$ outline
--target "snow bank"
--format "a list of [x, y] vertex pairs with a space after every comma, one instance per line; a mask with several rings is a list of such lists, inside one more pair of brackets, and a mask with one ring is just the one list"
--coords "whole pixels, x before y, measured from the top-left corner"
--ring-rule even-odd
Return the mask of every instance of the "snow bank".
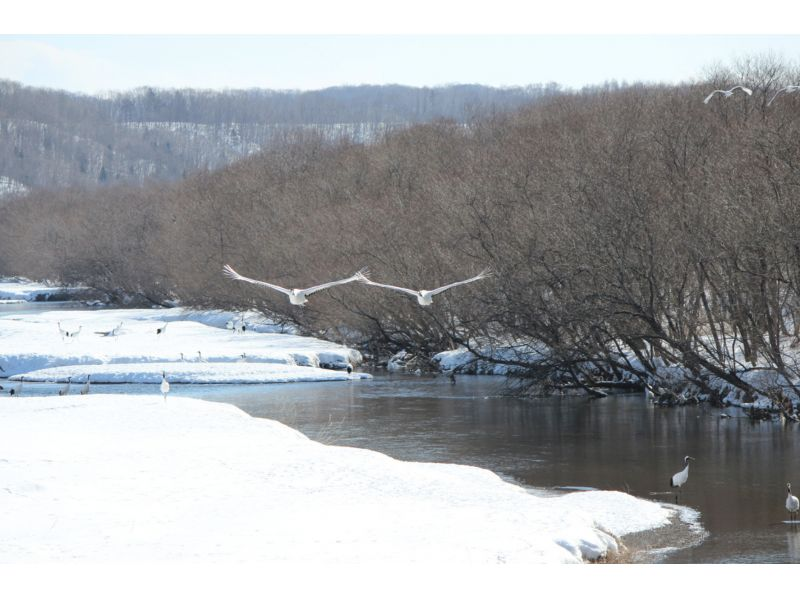
[[76, 287], [63, 288], [51, 286], [45, 283], [37, 283], [24, 278], [0, 278], [0, 300], [7, 301], [30, 301], [47, 300], [50, 296], [76, 292], [84, 289]]
[[23, 379], [29, 382], [65, 383], [69, 378], [74, 383], [86, 381], [89, 376], [92, 383], [124, 383], [159, 384], [162, 380], [162, 371], [170, 383], [187, 384], [238, 384], [337, 381], [365, 378], [371, 378], [370, 374], [360, 373], [349, 374], [344, 371], [336, 371], [313, 367], [268, 363], [184, 363], [143, 363], [67, 366], [48, 368], [11, 376], [12, 381]]
[[619, 546], [615, 536], [666, 525], [675, 512], [669, 507], [616, 492], [587, 492], [547, 498], [535, 496], [483, 469], [458, 465], [403, 462], [369, 450], [322, 445], [275, 421], [251, 418], [233, 406], [171, 396], [91, 395], [87, 397], [23, 397], [0, 401], [0, 562], [163, 560], [265, 561], [341, 563], [574, 563], [615, 552]]
[[517, 366], [500, 363], [495, 363], [491, 360], [533, 364], [548, 357], [549, 351], [544, 345], [527, 343], [522, 344], [510, 342], [506, 345], [499, 345], [486, 342], [478, 344], [473, 348], [474, 352], [462, 347], [456, 349], [435, 354], [432, 358], [433, 363], [442, 371], [452, 371], [465, 374], [506, 375], [513, 373]]
[[[231, 319], [223, 312], [196, 312], [174, 308], [165, 309], [96, 310], [92, 311], [48, 311], [20, 316], [12, 313], [0, 317], [0, 364], [8, 376], [24, 374], [26, 379], [60, 379], [91, 374], [94, 381], [101, 382], [104, 371], [108, 381], [139, 381], [150, 376], [163, 370], [185, 376], [182, 380], [202, 382], [238, 382], [350, 379], [344, 374], [337, 376], [318, 368], [341, 370], [362, 363], [361, 354], [356, 350], [315, 338], [269, 332], [250, 332], [254, 329], [267, 328], [270, 324], [256, 321], [244, 334], [226, 329], [224, 324]], [[149, 364], [141, 369], [120, 367], [124, 364]], [[294, 366], [306, 366], [302, 373]], [[74, 369], [52, 371], [66, 366]], [[264, 363], [282, 366], [269, 368]]]
[[496, 375], [507, 375], [509, 368], [502, 364], [495, 364], [481, 359], [465, 348], [461, 348], [453, 350], [446, 351], [435, 354], [432, 359], [441, 371], [452, 371], [462, 373]]
[[[778, 412], [782, 409], [772, 399], [785, 394], [791, 401], [795, 410], [800, 410], [800, 401], [789, 391], [800, 384], [800, 377], [788, 378], [778, 372], [761, 356], [755, 364], [748, 364], [740, 341], [730, 340], [725, 349], [731, 357], [730, 364], [734, 366], [732, 372], [756, 390], [750, 396], [725, 380], [705, 371], [706, 385], [721, 397], [724, 404], [744, 408]], [[440, 371], [473, 374], [513, 375], [518, 366], [492, 362], [493, 360], [527, 364], [531, 366], [544, 362], [550, 357], [548, 348], [541, 343], [507, 339], [492, 342], [480, 339], [474, 342], [473, 352], [463, 347], [435, 354], [431, 359]], [[650, 371], [629, 347], [620, 342], [608, 350], [617, 352], [616, 358], [620, 371], [627, 372], [616, 382], [625, 383], [637, 382], [641, 379], [649, 380], [650, 385], [673, 393], [678, 399], [678, 404], [710, 400], [706, 391], [688, 382], [695, 376], [684, 366], [679, 363], [666, 363], [662, 358], [655, 358], [651, 361], [655, 371]], [[783, 338], [781, 346], [782, 360], [788, 364], [800, 364], [800, 351], [793, 338]], [[391, 358], [389, 365], [401, 369], [404, 363], [410, 356], [402, 352]], [[711, 337], [699, 339], [708, 346], [714, 346], [716, 341]], [[558, 377], [559, 372], [553, 371], [554, 377]]]
[[14, 194], [19, 194], [24, 193], [29, 189], [24, 184], [9, 177], [5, 176], [0, 176], [0, 196]]
[[263, 314], [254, 311], [236, 312], [221, 310], [169, 310], [169, 313], [157, 317], [161, 320], [166, 321], [184, 320], [198, 322], [206, 325], [233, 331], [234, 325], [243, 322], [245, 326], [245, 332], [260, 332], [297, 334], [297, 330], [294, 326], [286, 324], [279, 324], [267, 318]]

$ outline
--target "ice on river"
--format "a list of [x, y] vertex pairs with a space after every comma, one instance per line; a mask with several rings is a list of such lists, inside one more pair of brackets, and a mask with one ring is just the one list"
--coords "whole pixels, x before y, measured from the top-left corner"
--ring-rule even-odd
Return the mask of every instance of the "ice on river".
[[666, 525], [675, 512], [670, 507], [617, 492], [592, 491], [553, 497], [536, 496], [484, 469], [459, 465], [399, 461], [370, 450], [322, 445], [275, 421], [253, 418], [229, 405], [154, 393], [150, 395], [106, 395], [5, 398], [0, 406], [0, 562], [182, 560], [255, 562], [390, 563], [575, 563], [613, 553], [619, 548], [618, 536]]

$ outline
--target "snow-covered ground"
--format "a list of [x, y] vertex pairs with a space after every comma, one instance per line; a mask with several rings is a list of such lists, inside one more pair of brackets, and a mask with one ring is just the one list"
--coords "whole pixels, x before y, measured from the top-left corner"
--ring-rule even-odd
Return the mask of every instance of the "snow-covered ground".
[[11, 194], [18, 194], [25, 193], [28, 189], [25, 185], [7, 176], [0, 176], [0, 196]]
[[55, 294], [60, 294], [66, 292], [75, 292], [83, 289], [76, 287], [65, 288], [52, 286], [45, 283], [35, 282], [22, 278], [0, 278], [0, 301], [8, 302], [31, 301], [35, 301], [39, 297], [46, 297]]
[[169, 383], [190, 384], [237, 384], [338, 381], [372, 377], [367, 373], [351, 373], [313, 367], [274, 363], [243, 363], [217, 362], [215, 363], [139, 363], [65, 366], [36, 370], [30, 373], [11, 376], [11, 381], [47, 382], [51, 383], [66, 382], [69, 378], [73, 383], [82, 382], [88, 379], [93, 383], [124, 383], [157, 384], [162, 381], [162, 371]]
[[[431, 358], [441, 371], [452, 371], [465, 374], [506, 375], [513, 372], [515, 367], [500, 363], [495, 363], [487, 359], [481, 359], [464, 347], [438, 353]], [[488, 345], [475, 348], [478, 353], [497, 360], [529, 362], [534, 362], [541, 358], [541, 354], [532, 350], [528, 347], [522, 348], [507, 346], [496, 348]]]
[[5, 398], [0, 404], [0, 562], [213, 560], [242, 562], [393, 563], [574, 563], [616, 553], [622, 535], [662, 527], [678, 515], [680, 509], [614, 492], [590, 491], [554, 497], [536, 496], [486, 470], [467, 466], [399, 461], [370, 450], [322, 445], [275, 421], [251, 418], [233, 406], [153, 393], [149, 395], [106, 395]]
[[11, 313], [0, 316], [0, 365], [5, 371], [4, 376], [22, 376], [29, 381], [84, 381], [89, 374], [93, 382], [160, 382], [163, 370], [170, 381], [188, 383], [238, 383], [345, 380], [370, 375], [360, 374], [349, 375], [344, 371], [348, 365], [355, 367], [363, 361], [360, 352], [344, 346], [310, 337], [254, 330], [275, 330], [280, 328], [267, 322], [244, 319], [248, 327], [244, 333], [225, 328], [232, 314], [216, 312], [200, 312], [174, 308], [170, 309], [102, 310], [85, 311], [57, 310], [20, 315]]

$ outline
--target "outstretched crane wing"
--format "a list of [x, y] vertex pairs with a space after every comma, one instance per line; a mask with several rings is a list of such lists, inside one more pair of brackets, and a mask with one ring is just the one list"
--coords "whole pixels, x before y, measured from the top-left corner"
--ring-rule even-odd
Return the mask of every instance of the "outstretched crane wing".
[[347, 278], [318, 285], [303, 289], [303, 293], [307, 296], [313, 293], [335, 286], [345, 284], [356, 281], [364, 280], [369, 273], [367, 269], [363, 269]]
[[430, 291], [430, 295], [435, 295], [454, 287], [480, 280], [487, 277], [491, 275], [491, 273], [488, 269], [483, 271], [479, 274], [471, 278], [446, 285]]
[[261, 281], [245, 277], [237, 273], [231, 266], [226, 264], [223, 268], [223, 273], [228, 277], [235, 280], [239, 280], [253, 284], [266, 287], [283, 293], [291, 297], [291, 291], [283, 287], [263, 281]]

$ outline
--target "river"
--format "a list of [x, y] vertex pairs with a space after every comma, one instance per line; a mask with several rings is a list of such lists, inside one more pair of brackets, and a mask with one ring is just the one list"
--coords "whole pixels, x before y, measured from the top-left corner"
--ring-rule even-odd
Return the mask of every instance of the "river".
[[[646, 402], [641, 394], [615, 395], [594, 401], [582, 396], [546, 396], [525, 400], [509, 396], [502, 377], [460, 376], [454, 386], [446, 377], [376, 374], [375, 379], [363, 381], [259, 385], [173, 385], [172, 393], [234, 404], [253, 416], [276, 419], [321, 442], [373, 449], [403, 460], [459, 463], [484, 467], [525, 486], [538, 489], [584, 487], [623, 491], [652, 500], [675, 501], [668, 479], [682, 468], [685, 454], [695, 458], [679, 501], [699, 511], [707, 537], [701, 542], [685, 541], [685, 548], [649, 553], [644, 561], [672, 563], [800, 563], [800, 526], [788, 525], [784, 505], [787, 481], [795, 483], [795, 493], [800, 492], [800, 426], [751, 421], [735, 408], [725, 412], [733, 417], [723, 419], [721, 411], [704, 405], [662, 409]], [[101, 391], [116, 393], [158, 393], [154, 385], [107, 385]], [[26, 393], [55, 394], [61, 385], [28, 384]]]

